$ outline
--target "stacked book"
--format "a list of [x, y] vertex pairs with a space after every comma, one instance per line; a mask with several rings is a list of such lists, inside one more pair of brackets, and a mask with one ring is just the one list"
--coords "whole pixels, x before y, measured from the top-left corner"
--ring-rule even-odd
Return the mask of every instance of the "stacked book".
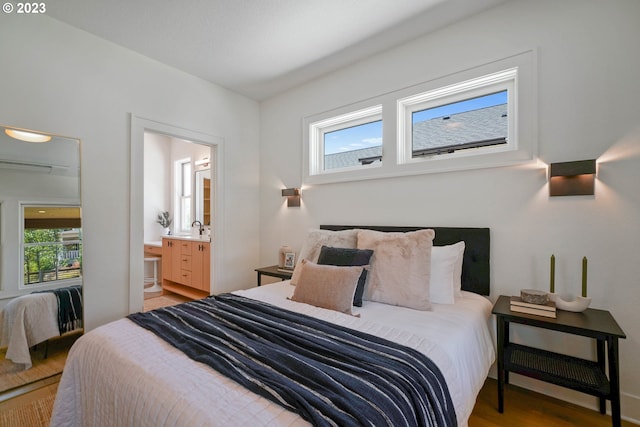
[[517, 312], [535, 315], [552, 318], [556, 318], [556, 307], [554, 301], [548, 301], [545, 303], [539, 303], [541, 304], [527, 302], [523, 301], [521, 297], [516, 296], [512, 296], [510, 300], [510, 310]]

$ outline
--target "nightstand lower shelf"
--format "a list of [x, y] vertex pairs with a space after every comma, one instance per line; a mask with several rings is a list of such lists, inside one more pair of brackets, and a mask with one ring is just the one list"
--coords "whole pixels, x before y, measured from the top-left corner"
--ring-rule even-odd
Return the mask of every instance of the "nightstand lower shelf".
[[609, 380], [596, 362], [521, 345], [509, 344], [504, 349], [504, 362], [505, 370], [534, 378], [596, 396], [608, 398], [610, 394]]

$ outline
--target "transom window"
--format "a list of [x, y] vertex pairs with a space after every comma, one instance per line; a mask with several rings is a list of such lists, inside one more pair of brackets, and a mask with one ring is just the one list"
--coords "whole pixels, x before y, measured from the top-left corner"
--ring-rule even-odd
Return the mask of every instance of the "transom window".
[[364, 166], [374, 166], [382, 161], [382, 107], [378, 105], [316, 122], [310, 124], [310, 145], [314, 148], [310, 150], [310, 163], [314, 174], [320, 174], [340, 170], [358, 168]]
[[374, 97], [367, 100], [305, 118], [302, 123], [307, 131], [303, 148], [304, 162], [304, 183], [317, 184], [346, 181], [512, 165], [532, 161], [536, 154], [537, 117], [535, 69], [536, 53], [532, 50], [489, 63]]
[[412, 157], [448, 153], [452, 153], [457, 150], [497, 145], [506, 144], [508, 139], [507, 90], [500, 92], [418, 111], [412, 112]]
[[493, 150], [510, 150], [514, 148], [515, 136], [513, 132], [517, 111], [513, 106], [513, 101], [517, 69], [510, 69], [411, 96], [398, 101], [399, 117], [399, 155], [400, 163], [442, 155], [454, 155], [464, 150], [464, 155], [474, 155]]

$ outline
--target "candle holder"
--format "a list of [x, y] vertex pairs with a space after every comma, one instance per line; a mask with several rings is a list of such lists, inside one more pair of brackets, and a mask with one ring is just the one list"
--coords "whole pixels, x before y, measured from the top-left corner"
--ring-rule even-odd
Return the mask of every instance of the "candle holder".
[[582, 312], [588, 308], [591, 302], [591, 297], [586, 297], [578, 296], [573, 300], [568, 301], [563, 299], [559, 294], [553, 293], [549, 293], [549, 299], [555, 303], [557, 308], [565, 311], [578, 312]]

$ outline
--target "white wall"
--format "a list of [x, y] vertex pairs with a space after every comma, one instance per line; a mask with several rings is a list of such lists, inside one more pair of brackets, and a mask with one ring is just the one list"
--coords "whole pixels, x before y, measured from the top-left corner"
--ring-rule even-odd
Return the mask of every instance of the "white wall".
[[144, 241], [160, 241], [164, 230], [156, 221], [159, 213], [163, 211], [169, 211], [173, 219], [170, 194], [171, 184], [171, 138], [167, 136], [154, 133], [144, 133]]
[[226, 175], [224, 179], [225, 240], [220, 251], [222, 257], [219, 288], [223, 291], [255, 284], [253, 268], [258, 264], [259, 188], [258, 164], [259, 108], [256, 102], [95, 37], [45, 16], [25, 16], [0, 14], [0, 55], [2, 59], [0, 85], [0, 123], [80, 138], [82, 142], [82, 201], [83, 205], [85, 325], [89, 330], [127, 314], [129, 305], [129, 204], [130, 114], [198, 132], [224, 137], [225, 143], [224, 159]]
[[[640, 358], [640, 268], [638, 244], [640, 240], [640, 125], [638, 118], [640, 103], [637, 80], [640, 61], [636, 46], [640, 38], [640, 2], [633, 0], [599, 1], [577, 0], [522, 1], [510, 2], [267, 100], [261, 104], [261, 252], [261, 265], [275, 264], [279, 245], [286, 243], [299, 250], [307, 229], [323, 223], [460, 226], [490, 226], [492, 243], [492, 300], [503, 294], [518, 294], [522, 288], [548, 289], [549, 255], [556, 253], [556, 291], [579, 294], [582, 256], [589, 258], [589, 290], [593, 307], [610, 310], [628, 336], [620, 342], [623, 415], [640, 421], [640, 373], [634, 365]], [[538, 49], [539, 157], [544, 163], [595, 158], [600, 162], [595, 196], [549, 198], [545, 170], [538, 167], [506, 167], [304, 187], [301, 209], [287, 209], [279, 189], [301, 185], [302, 178], [302, 118], [528, 50]], [[595, 350], [590, 340], [515, 326], [514, 339], [584, 357], [595, 357]], [[513, 381], [593, 407], [595, 398], [513, 375]]]

